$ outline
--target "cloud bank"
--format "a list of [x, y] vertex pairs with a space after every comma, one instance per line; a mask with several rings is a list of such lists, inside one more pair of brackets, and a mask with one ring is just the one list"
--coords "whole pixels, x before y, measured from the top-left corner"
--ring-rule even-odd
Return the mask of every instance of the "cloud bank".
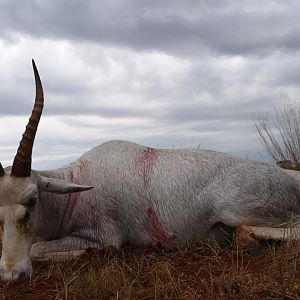
[[296, 1], [188, 1], [57, 1], [22, 1], [11, 0], [0, 2], [0, 117], [1, 131], [0, 159], [4, 165], [10, 165], [33, 105], [34, 86], [30, 60], [35, 59], [42, 79], [45, 95], [45, 109], [40, 125], [34, 149], [34, 168], [52, 168], [71, 161], [91, 147], [109, 139], [125, 139], [155, 147], [169, 148], [178, 147], [202, 147], [260, 160], [263, 151], [253, 125], [253, 119], [259, 114], [272, 111], [280, 102], [282, 95], [288, 94], [293, 98], [298, 98], [300, 73], [299, 47], [300, 43], [298, 15], [300, 4]]

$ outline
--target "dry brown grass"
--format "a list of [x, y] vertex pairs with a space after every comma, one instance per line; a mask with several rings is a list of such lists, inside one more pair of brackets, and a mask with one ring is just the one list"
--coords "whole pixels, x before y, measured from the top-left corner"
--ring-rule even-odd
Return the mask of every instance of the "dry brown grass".
[[160, 249], [139, 249], [127, 247], [117, 252], [108, 251], [99, 253], [92, 251], [80, 260], [62, 263], [35, 263], [32, 278], [22, 283], [14, 285], [0, 284], [0, 299], [131, 299], [291, 299], [300, 298], [299, 243], [291, 241], [280, 246], [272, 245], [263, 245], [260, 255], [254, 256], [234, 248], [222, 248], [213, 244], [201, 244], [189, 246], [173, 251], [168, 251]]
[[273, 122], [268, 118], [260, 116], [254, 123], [262, 143], [271, 159], [280, 166], [287, 169], [291, 169], [300, 170], [300, 103], [286, 96], [283, 100], [280, 108], [275, 109], [275, 118]]

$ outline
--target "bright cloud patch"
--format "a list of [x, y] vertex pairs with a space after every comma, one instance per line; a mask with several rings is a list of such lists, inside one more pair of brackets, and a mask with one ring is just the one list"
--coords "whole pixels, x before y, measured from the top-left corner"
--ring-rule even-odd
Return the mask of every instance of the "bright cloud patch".
[[142, 4], [138, 1], [98, 1], [63, 3], [56, 1], [3, 2], [0, 6], [0, 117], [1, 131], [0, 158], [5, 167], [11, 163], [32, 108], [34, 96], [34, 83], [30, 62], [31, 58], [35, 59], [41, 76], [45, 94], [45, 107], [34, 147], [33, 168], [52, 168], [73, 160], [90, 147], [111, 139], [125, 139], [155, 147], [171, 148], [176, 147], [201, 147], [228, 152], [245, 157], [259, 159], [263, 151], [253, 125], [253, 120], [257, 115], [272, 110], [280, 101], [282, 95], [288, 94], [293, 98], [299, 98], [300, 59], [298, 26], [298, 2], [292, 0], [288, 5], [283, 2], [271, 1], [260, 2], [212, 1], [188, 2], [174, 1], [152, 1]]

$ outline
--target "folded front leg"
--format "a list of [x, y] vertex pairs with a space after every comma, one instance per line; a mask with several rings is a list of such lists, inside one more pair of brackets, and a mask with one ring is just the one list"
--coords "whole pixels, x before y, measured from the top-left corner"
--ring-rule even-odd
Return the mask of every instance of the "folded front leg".
[[98, 242], [93, 241], [82, 237], [77, 237], [69, 236], [56, 240], [39, 242], [32, 245], [30, 253], [32, 260], [40, 261], [53, 260], [57, 261], [66, 260], [70, 260], [83, 255], [86, 253], [86, 249], [90, 248], [94, 248], [101, 249], [102, 245]]
[[106, 230], [101, 233], [101, 235], [88, 229], [83, 229], [68, 236], [55, 240], [39, 242], [32, 245], [30, 253], [32, 260], [69, 260], [85, 254], [87, 248], [93, 248], [101, 250], [109, 246], [119, 249], [121, 247], [123, 242], [122, 237], [117, 227], [114, 223], [107, 222], [105, 225]]

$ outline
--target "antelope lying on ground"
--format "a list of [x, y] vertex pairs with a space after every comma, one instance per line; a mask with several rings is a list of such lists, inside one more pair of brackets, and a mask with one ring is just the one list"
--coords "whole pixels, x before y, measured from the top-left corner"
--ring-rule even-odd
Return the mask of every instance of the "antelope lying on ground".
[[[3, 169], [0, 163], [0, 217], [2, 244], [2, 254], [0, 264], [0, 276], [3, 281], [15, 281], [26, 278], [32, 272], [31, 259], [44, 260], [54, 258], [58, 259], [80, 255], [88, 248], [102, 248], [108, 246], [120, 247], [125, 244], [174, 246], [184, 242], [211, 239], [219, 241], [224, 238], [223, 229], [238, 228], [237, 232], [248, 241], [254, 238], [284, 238], [288, 223], [294, 226], [293, 233], [298, 239], [297, 228], [300, 212], [300, 186], [297, 172], [289, 172], [271, 164], [252, 161], [208, 150], [163, 150], [146, 147], [125, 141], [110, 141], [94, 148], [84, 154], [76, 161], [59, 169], [48, 171], [31, 171], [31, 157], [33, 144], [44, 102], [42, 86], [34, 61], [33, 63], [36, 86], [36, 96], [34, 108], [14, 159], [13, 166]], [[39, 237], [39, 242], [33, 244], [35, 237]]]

